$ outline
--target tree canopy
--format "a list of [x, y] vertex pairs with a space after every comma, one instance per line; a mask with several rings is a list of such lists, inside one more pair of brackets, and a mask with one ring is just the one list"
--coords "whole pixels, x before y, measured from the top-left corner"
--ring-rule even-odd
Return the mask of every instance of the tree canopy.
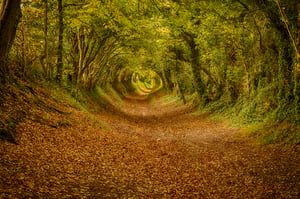
[[[66, 86], [73, 90], [83, 89], [92, 90], [99, 86], [111, 85], [118, 87], [134, 77], [146, 75], [145, 71], [153, 71], [161, 80], [164, 89], [181, 97], [184, 102], [190, 99], [211, 111], [221, 111], [229, 107], [247, 121], [264, 121], [266, 117], [279, 121], [286, 120], [299, 122], [299, 65], [300, 3], [296, 0], [221, 0], [200, 1], [190, 0], [186, 1], [176, 0], [89, 0], [67, 0], [55, 1], [51, 0], [37, 1], [24, 0], [19, 2], [23, 15], [16, 31], [16, 38], [10, 54], [10, 62], [0, 66], [4, 74], [9, 70], [28, 77], [35, 70], [48, 81], [58, 79]], [[1, 17], [1, 25], [6, 21], [14, 21], [16, 25], [19, 19]], [[2, 1], [1, 13], [5, 13], [5, 6], [8, 1]], [[152, 82], [151, 78], [144, 78], [145, 82]]]

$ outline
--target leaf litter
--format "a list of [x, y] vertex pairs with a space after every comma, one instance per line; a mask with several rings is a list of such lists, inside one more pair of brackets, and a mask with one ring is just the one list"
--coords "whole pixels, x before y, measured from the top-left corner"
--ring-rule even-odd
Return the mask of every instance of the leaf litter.
[[[120, 112], [113, 110], [99, 110], [92, 115], [70, 106], [52, 103], [58, 111], [47, 112], [43, 107], [36, 108], [37, 115], [45, 115], [44, 119], [54, 125], [46, 125], [33, 119], [25, 120], [17, 126], [18, 136], [18, 145], [7, 142], [0, 143], [0, 198], [300, 198], [300, 171], [299, 148], [285, 148], [277, 146], [259, 146], [254, 144], [253, 140], [238, 137], [236, 128], [229, 127], [220, 121], [209, 121], [203, 116], [193, 116], [187, 106], [171, 104], [164, 104], [159, 100], [151, 103], [144, 100], [124, 99], [124, 106]], [[109, 128], [97, 124], [98, 120], [104, 122]], [[59, 112], [70, 113], [66, 115]]]

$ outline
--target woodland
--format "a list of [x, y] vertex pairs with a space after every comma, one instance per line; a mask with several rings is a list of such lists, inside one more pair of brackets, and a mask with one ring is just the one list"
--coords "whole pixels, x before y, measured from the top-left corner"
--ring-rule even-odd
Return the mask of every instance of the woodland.
[[0, 139], [0, 198], [299, 198], [300, 194], [300, 6], [299, 0], [0, 0]]

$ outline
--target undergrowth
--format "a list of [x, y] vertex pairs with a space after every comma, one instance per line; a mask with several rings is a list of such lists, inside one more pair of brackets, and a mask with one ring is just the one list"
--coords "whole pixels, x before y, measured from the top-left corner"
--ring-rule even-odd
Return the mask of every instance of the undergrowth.
[[178, 104], [183, 103], [180, 101], [182, 101], [180, 97], [175, 95], [167, 95], [163, 97], [162, 96], [161, 101], [163, 105]]
[[[234, 101], [228, 96], [224, 95], [218, 100], [204, 105], [200, 103], [198, 108], [195, 112], [195, 115], [210, 114], [209, 119], [216, 120], [224, 120], [228, 122], [232, 125], [241, 128], [239, 132], [241, 135], [249, 137], [255, 137], [258, 144], [294, 144], [300, 142], [300, 127], [299, 122], [288, 119], [292, 118], [290, 108], [280, 109], [280, 113], [278, 113], [278, 104], [275, 92], [275, 85], [270, 84], [266, 87], [260, 89], [253, 93], [239, 97], [238, 99]], [[286, 119], [278, 120], [278, 115], [284, 115]]]

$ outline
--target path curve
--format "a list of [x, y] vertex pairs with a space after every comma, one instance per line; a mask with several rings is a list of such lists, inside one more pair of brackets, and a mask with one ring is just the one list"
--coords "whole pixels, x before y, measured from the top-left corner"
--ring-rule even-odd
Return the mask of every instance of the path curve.
[[[69, 107], [63, 111], [73, 113], [65, 117], [50, 113], [46, 116], [54, 123], [65, 124], [72, 123], [55, 129], [31, 121], [17, 126], [23, 133], [18, 146], [9, 143], [0, 144], [0, 198], [125, 198], [253, 198], [299, 198], [300, 176], [299, 148], [288, 149], [272, 146], [257, 146], [249, 139], [239, 138], [236, 128], [231, 127], [220, 121], [210, 121], [204, 116], [195, 116], [187, 106], [174, 103], [168, 104], [158, 99], [151, 102], [140, 96], [132, 96], [124, 100], [124, 106], [121, 111], [111, 110], [99, 110], [93, 115]], [[104, 129], [100, 121], [104, 122], [108, 126]]]
[[279, 147], [266, 147], [257, 146], [253, 141], [241, 138], [237, 133], [238, 129], [231, 127], [220, 121], [209, 121], [206, 116], [195, 116], [187, 106], [174, 103], [166, 104], [159, 100], [152, 102], [147, 101], [146, 97], [137, 96], [134, 94], [124, 100], [123, 114], [126, 119], [119, 123], [111, 123], [110, 126], [116, 131], [137, 140], [135, 142], [137, 148], [141, 147], [143, 154], [139, 164], [135, 165], [135, 169], [148, 173], [143, 180], [143, 188], [139, 196], [175, 198], [283, 198], [297, 198], [299, 194], [300, 165], [299, 152], [287, 150]]

